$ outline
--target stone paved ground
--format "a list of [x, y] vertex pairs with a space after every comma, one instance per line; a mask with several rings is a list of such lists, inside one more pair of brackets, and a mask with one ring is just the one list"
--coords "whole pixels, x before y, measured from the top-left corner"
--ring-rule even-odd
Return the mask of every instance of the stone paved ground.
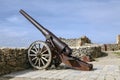
[[31, 69], [23, 71], [13, 73], [6, 75], [4, 75], [4, 76], [0, 78], [0, 80], [120, 80], [120, 56], [118, 56], [114, 54], [111, 53], [113, 52], [106, 52], [109, 53], [108, 56], [103, 57], [95, 59], [97, 60], [93, 62], [91, 62], [94, 66], [94, 70], [90, 71], [82, 71], [70, 69], [65, 69], [65, 68], [58, 70], [52, 69], [54, 70], [33, 70]]

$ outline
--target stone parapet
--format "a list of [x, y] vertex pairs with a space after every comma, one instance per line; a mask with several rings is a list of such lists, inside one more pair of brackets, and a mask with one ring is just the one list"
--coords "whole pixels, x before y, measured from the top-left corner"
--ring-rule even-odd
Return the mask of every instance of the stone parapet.
[[[29, 49], [25, 48], [0, 48], [0, 75], [6, 74], [9, 73], [16, 71], [27, 69], [31, 67], [28, 60], [27, 55], [27, 50]], [[91, 55], [93, 57], [99, 57], [101, 54], [100, 55], [101, 49], [99, 46], [82, 46], [78, 48], [73, 48], [72, 47], [73, 51], [72, 55], [76, 57], [81, 58], [83, 56], [88, 55], [86, 56]]]
[[120, 50], [120, 44], [105, 44], [101, 45], [102, 52], [103, 51], [111, 51]]
[[27, 55], [27, 49], [25, 48], [0, 48], [0, 75], [5, 74], [16, 71], [22, 70], [30, 67], [28, 62]]
[[81, 58], [83, 56], [90, 56], [94, 58], [100, 57], [102, 54], [101, 50], [101, 46], [97, 45], [93, 45], [95, 46], [82, 46], [78, 48], [73, 48], [73, 56], [75, 56]]
[[91, 41], [88, 37], [84, 36], [83, 36], [79, 38], [69, 39], [63, 38], [59, 38], [64, 42], [70, 47], [79, 47], [85, 45], [87, 43], [89, 43], [90, 45]]

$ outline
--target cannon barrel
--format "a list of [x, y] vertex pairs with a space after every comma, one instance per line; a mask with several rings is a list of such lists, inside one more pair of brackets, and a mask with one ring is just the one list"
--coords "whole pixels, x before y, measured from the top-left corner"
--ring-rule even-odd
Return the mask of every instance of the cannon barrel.
[[23, 16], [29, 20], [36, 28], [42, 32], [42, 33], [46, 38], [47, 39], [52, 39], [52, 41], [59, 51], [62, 52], [64, 51], [66, 54], [66, 55], [70, 55], [72, 52], [72, 51], [68, 46], [68, 45], [63, 42], [51, 32], [45, 28], [39, 23], [29, 15], [23, 10], [21, 8], [20, 12]]
[[[35, 20], [29, 15], [24, 11], [22, 10], [20, 10], [20, 13], [32, 23], [36, 28], [42, 32], [42, 33], [46, 38], [46, 43], [48, 43], [49, 42], [52, 46], [55, 51], [55, 53], [59, 53], [59, 55], [56, 54], [56, 56], [59, 56], [55, 58], [55, 61], [60, 59], [59, 63], [60, 61], [61, 63], [61, 61], [66, 64], [66, 65], [71, 67], [75, 69], [84, 70], [92, 70], [93, 69], [93, 65], [80, 60], [81, 59], [76, 58], [72, 56], [71, 57], [72, 51], [68, 46], [68, 45], [63, 42], [51, 32], [45, 28]], [[37, 64], [36, 62], [35, 64]], [[54, 52], [53, 53], [54, 55]], [[62, 53], [64, 54], [61, 54]], [[49, 65], [49, 62], [48, 63]], [[57, 66], [57, 63], [56, 64]]]

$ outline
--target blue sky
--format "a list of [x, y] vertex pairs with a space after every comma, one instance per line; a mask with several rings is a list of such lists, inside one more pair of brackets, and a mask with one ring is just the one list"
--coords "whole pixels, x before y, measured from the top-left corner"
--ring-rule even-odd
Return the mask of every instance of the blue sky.
[[120, 27], [120, 0], [13, 0], [0, 0], [0, 46], [17, 47], [28, 47], [33, 41], [38, 40], [45, 40], [43, 35], [30, 23], [19, 13], [19, 10], [22, 9], [26, 11], [29, 14], [41, 24], [52, 32], [57, 36], [59, 37], [70, 38], [78, 38], [84, 35], [88, 36], [94, 44], [95, 43], [115, 43], [116, 41], [116, 37], [119, 33]]

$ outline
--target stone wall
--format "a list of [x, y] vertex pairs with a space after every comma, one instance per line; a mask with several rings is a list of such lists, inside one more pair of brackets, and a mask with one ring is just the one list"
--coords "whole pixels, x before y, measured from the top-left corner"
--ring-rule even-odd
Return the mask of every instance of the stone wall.
[[[0, 75], [1, 75], [9, 73], [16, 71], [27, 69], [31, 67], [28, 60], [27, 55], [27, 49], [25, 48], [0, 48]], [[73, 48], [72, 47], [73, 51], [72, 55], [76, 57], [80, 58], [85, 55], [88, 55], [86, 56], [91, 55], [93, 57], [98, 57], [102, 54], [100, 54], [101, 50], [99, 46], [84, 46], [77, 48]]]
[[105, 44], [101, 45], [102, 52], [103, 51], [111, 51], [120, 50], [120, 44]]
[[12, 72], [22, 70], [30, 67], [29, 62], [28, 64], [27, 53], [27, 49], [25, 48], [0, 48], [0, 75], [6, 74]]
[[79, 39], [69, 39], [61, 38], [62, 41], [66, 43], [69, 47], [74, 47], [72, 46], [76, 47], [80, 46], [80, 44], [81, 40]]
[[60, 38], [62, 41], [66, 43], [69, 47], [73, 49], [73, 56], [80, 58], [82, 58], [82, 56], [89, 56], [89, 55], [94, 58], [99, 57], [102, 55], [101, 48], [101, 46], [100, 45], [92, 44], [90, 39], [85, 36], [84, 36], [80, 38], [70, 39]]
[[92, 58], [96, 58], [102, 56], [101, 47], [102, 46], [97, 45], [94, 45], [90, 46], [82, 46], [78, 48], [73, 48], [73, 56], [81, 58], [83, 56], [91, 56]]
[[91, 41], [88, 37], [84, 36], [81, 36], [83, 37], [71, 39], [59, 38], [64, 42], [70, 47], [79, 47], [87, 43], [91, 43]]

